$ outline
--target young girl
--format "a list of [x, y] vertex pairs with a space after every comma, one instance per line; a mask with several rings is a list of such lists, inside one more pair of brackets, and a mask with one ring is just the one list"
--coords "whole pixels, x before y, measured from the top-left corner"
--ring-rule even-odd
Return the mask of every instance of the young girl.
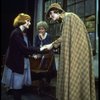
[[30, 28], [29, 27], [31, 24], [31, 18], [28, 14], [22, 13], [20, 13], [14, 20], [13, 26], [16, 28], [12, 31], [9, 41], [9, 44], [6, 55], [5, 64], [4, 70], [2, 78], [2, 82], [8, 89], [12, 89], [13, 91], [14, 96], [14, 100], [21, 100], [21, 90], [23, 86], [23, 85], [27, 85], [27, 86], [31, 85], [31, 81], [30, 66], [29, 55], [32, 55], [34, 53], [41, 53], [40, 48], [38, 48], [31, 46], [30, 41], [28, 39], [27, 35], [26, 30]]

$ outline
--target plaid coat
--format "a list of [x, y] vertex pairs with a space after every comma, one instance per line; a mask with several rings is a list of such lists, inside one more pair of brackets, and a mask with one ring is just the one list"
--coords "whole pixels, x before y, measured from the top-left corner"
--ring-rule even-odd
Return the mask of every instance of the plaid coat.
[[58, 69], [57, 80], [56, 95], [58, 100], [96, 100], [95, 89], [94, 73], [93, 72], [92, 59], [93, 61], [91, 46], [88, 34], [84, 24], [77, 15], [76, 15], [72, 13], [64, 13], [63, 17], [62, 18], [62, 33], [61, 37], [54, 41], [53, 45], [54, 47], [58, 47], [61, 43], [60, 60], [60, 65]]

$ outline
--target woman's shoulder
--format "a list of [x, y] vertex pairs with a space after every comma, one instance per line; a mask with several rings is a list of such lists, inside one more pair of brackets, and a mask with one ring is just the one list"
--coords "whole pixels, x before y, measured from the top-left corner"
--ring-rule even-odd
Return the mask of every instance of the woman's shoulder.
[[21, 33], [21, 32], [20, 28], [17, 28], [13, 29], [12, 33]]
[[36, 35], [35, 33], [35, 38], [39, 38], [38, 32]]
[[51, 34], [49, 33], [47, 33], [46, 38], [51, 38]]
[[78, 15], [72, 12], [66, 12], [65, 15], [66, 16], [68, 17], [69, 16], [77, 17]]
[[51, 37], [51, 34], [49, 33], [46, 34], [48, 35], [46, 36]]
[[11, 37], [12, 36], [22, 35], [21, 34], [20, 35], [21, 31], [19, 28], [15, 28], [11, 33]]

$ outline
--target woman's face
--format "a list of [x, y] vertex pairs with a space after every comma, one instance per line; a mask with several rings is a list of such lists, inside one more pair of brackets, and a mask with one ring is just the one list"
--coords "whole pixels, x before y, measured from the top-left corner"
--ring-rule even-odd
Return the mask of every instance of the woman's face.
[[29, 29], [29, 27], [31, 24], [30, 20], [25, 20], [26, 24], [25, 22], [24, 27], [27, 29]]
[[40, 26], [38, 30], [39, 34], [43, 34], [43, 36], [46, 31], [45, 28], [41, 26], [41, 28]]
[[50, 12], [50, 18], [54, 21], [58, 20], [59, 18], [59, 13], [55, 13], [52, 9]]

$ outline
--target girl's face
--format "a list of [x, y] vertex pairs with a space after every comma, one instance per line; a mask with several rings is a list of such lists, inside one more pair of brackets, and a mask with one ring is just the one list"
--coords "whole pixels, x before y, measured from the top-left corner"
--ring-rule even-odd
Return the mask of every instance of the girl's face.
[[54, 21], [58, 20], [59, 18], [59, 13], [55, 13], [52, 9], [50, 12], [50, 18]]
[[29, 29], [29, 27], [31, 24], [30, 20], [25, 20], [26, 24], [25, 22], [24, 27], [27, 29]]
[[39, 34], [43, 34], [43, 36], [46, 31], [45, 28], [41, 26], [41, 28], [40, 26], [38, 30]]

